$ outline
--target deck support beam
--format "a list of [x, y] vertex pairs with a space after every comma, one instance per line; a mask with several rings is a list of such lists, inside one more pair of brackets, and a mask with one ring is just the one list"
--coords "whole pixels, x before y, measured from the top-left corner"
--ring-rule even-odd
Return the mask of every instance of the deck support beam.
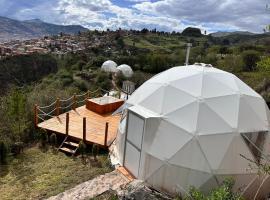
[[86, 117], [84, 117], [83, 120], [83, 140], [85, 143], [86, 139]]
[[108, 128], [109, 124], [110, 123], [106, 122], [105, 128], [105, 132], [104, 143], [105, 148], [107, 145], [108, 132]]
[[66, 113], [66, 136], [68, 136], [69, 128], [69, 113]]

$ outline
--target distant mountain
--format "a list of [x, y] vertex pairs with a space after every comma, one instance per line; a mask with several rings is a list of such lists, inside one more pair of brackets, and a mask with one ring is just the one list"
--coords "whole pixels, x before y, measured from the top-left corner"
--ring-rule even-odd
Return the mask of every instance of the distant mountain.
[[257, 34], [246, 31], [236, 31], [234, 32], [221, 32], [211, 33], [210, 35], [214, 37], [223, 37], [233, 35], [241, 35], [250, 36], [255, 35]]
[[47, 35], [55, 35], [60, 33], [61, 32], [69, 34], [75, 34], [75, 33], [87, 31], [88, 29], [78, 25], [70, 25], [66, 26], [62, 25], [57, 25], [44, 22], [38, 19], [29, 20], [25, 21], [20, 21], [0, 16], [0, 41], [4, 41], [20, 39], [27, 39], [41, 37]]

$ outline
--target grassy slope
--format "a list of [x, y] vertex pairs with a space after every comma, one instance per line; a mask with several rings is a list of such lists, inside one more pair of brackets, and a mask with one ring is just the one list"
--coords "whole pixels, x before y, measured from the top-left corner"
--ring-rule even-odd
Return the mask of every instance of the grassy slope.
[[10, 199], [14, 200], [19, 199], [36, 199], [45, 198], [57, 194], [75, 186], [80, 183], [91, 179], [99, 175], [110, 171], [106, 156], [99, 156], [99, 160], [101, 163], [102, 167], [92, 167], [89, 165], [83, 165], [80, 159], [73, 159], [61, 153], [54, 154], [50, 151], [44, 153], [36, 147], [28, 149], [21, 155], [10, 162], [8, 169], [0, 169], [0, 188], [1, 200], [5, 200]]

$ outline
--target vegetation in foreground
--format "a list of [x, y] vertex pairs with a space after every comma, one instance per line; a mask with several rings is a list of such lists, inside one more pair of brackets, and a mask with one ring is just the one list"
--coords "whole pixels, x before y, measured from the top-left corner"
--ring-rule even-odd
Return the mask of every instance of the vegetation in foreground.
[[[186, 197], [177, 196], [173, 198], [170, 199], [175, 200], [244, 200], [244, 198], [239, 194], [232, 191], [233, 185], [234, 187], [234, 182], [232, 178], [228, 178], [224, 180], [224, 181], [220, 186], [215, 188], [207, 195], [206, 195], [198, 189], [191, 187], [189, 191], [185, 196]], [[138, 198], [147, 199], [167, 200], [171, 198], [166, 196], [164, 197], [157, 195], [159, 194], [151, 193], [151, 190], [146, 191], [142, 190], [143, 191], [136, 191], [127, 193], [128, 197], [124, 196], [119, 198], [115, 192], [113, 191], [108, 191], [94, 198], [89, 199], [92, 200], [111, 200], [130, 199], [140, 199]], [[142, 194], [145, 194], [144, 198], [141, 197]]]
[[45, 152], [37, 147], [33, 147], [27, 149], [21, 154], [11, 160], [7, 166], [0, 166], [0, 188], [1, 200], [9, 200], [37, 199], [46, 198], [60, 193], [75, 186], [80, 183], [92, 179], [97, 176], [111, 171], [111, 169], [106, 155], [102, 155], [98, 156], [99, 165], [92, 165], [83, 163], [81, 159], [68, 157], [61, 153], [56, 153], [51, 150]]

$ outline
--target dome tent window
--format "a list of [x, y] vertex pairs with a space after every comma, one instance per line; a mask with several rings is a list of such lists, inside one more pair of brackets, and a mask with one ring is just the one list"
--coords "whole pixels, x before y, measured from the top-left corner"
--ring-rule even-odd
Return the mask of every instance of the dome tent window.
[[[262, 97], [234, 75], [207, 65], [196, 65], [174, 67], [155, 76], [146, 82], [133, 93], [127, 102], [127, 118], [121, 122], [116, 141], [118, 158], [119, 163], [128, 169], [136, 178], [144, 180], [154, 187], [171, 193], [180, 192], [184, 194], [190, 186], [194, 186], [206, 192], [220, 184], [225, 177], [234, 177], [236, 182], [235, 189], [242, 187], [246, 191], [254, 189], [250, 183], [257, 178], [257, 170], [248, 170], [251, 163], [240, 156], [241, 154], [256, 161], [252, 151], [243, 138], [242, 133], [256, 133], [265, 135], [265, 139], [256, 144], [265, 152], [270, 151], [269, 145], [269, 110]], [[137, 122], [136, 130], [129, 128], [134, 126]], [[136, 155], [137, 164], [133, 159]]]

